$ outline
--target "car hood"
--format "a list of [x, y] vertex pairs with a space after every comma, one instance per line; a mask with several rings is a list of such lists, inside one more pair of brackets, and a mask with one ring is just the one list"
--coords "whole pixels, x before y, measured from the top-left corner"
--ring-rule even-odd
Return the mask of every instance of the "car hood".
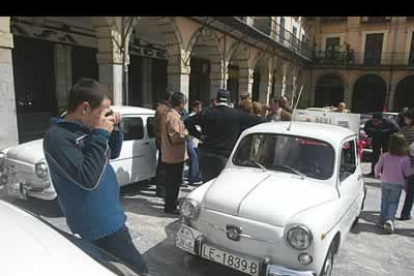
[[41, 160], [42, 159], [44, 159], [43, 144], [43, 139], [39, 139], [30, 142], [21, 144], [15, 147], [11, 148], [7, 151], [7, 158], [9, 159], [13, 159], [25, 162], [34, 164]]
[[325, 183], [318, 182], [309, 178], [302, 179], [295, 175], [286, 173], [254, 171], [247, 169], [242, 170], [236, 169], [225, 169], [215, 181], [206, 194], [203, 201], [203, 208], [204, 208], [269, 224], [280, 227], [284, 227], [290, 218], [299, 213], [333, 200], [337, 195], [334, 188]]
[[40, 275], [45, 276], [60, 275], [64, 276], [75, 275], [99, 275], [114, 276], [116, 275], [105, 268], [68, 240], [55, 230], [35, 217], [3, 201], [0, 201], [0, 221], [3, 221], [2, 230], [0, 237], [0, 257], [1, 261], [0, 272], [1, 275], [15, 276], [22, 275]]

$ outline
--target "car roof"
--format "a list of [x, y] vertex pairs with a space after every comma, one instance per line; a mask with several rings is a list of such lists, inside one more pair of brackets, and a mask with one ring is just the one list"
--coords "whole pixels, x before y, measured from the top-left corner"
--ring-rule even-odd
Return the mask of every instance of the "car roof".
[[122, 113], [120, 114], [122, 115], [130, 114], [149, 115], [153, 115], [155, 114], [155, 110], [141, 107], [131, 106], [116, 105], [110, 107], [116, 112]]
[[244, 135], [255, 133], [274, 133], [299, 136], [306, 137], [327, 142], [334, 146], [342, 146], [341, 144], [343, 140], [349, 137], [358, 135], [351, 130], [347, 128], [339, 126], [333, 125], [324, 124], [308, 122], [303, 122], [293, 121], [290, 130], [288, 129], [290, 122], [272, 122], [260, 124], [246, 130], [243, 134]]

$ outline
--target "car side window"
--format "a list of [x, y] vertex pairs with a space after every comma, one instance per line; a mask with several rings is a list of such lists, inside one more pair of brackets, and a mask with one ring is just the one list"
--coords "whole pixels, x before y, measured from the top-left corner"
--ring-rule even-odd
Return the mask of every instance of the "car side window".
[[343, 144], [341, 153], [340, 174], [340, 179], [341, 183], [343, 181], [355, 172], [357, 163], [356, 162], [356, 147], [355, 142], [353, 139], [352, 141], [348, 141]]
[[123, 118], [121, 125], [122, 128], [124, 133], [124, 141], [134, 140], [138, 140], [144, 138], [144, 126], [142, 118], [138, 117], [133, 117], [129, 118]]
[[153, 117], [148, 117], [147, 122], [147, 131], [149, 138], [154, 138], [155, 136], [155, 118]]

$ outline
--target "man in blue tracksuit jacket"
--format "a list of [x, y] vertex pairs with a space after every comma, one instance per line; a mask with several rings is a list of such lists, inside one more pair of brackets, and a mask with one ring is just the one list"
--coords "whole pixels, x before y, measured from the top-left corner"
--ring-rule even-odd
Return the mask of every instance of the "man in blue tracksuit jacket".
[[115, 171], [109, 163], [109, 159], [117, 158], [121, 150], [123, 139], [123, 132], [118, 128], [119, 116], [110, 112], [111, 100], [99, 89], [99, 83], [92, 79], [81, 79], [70, 91], [68, 101], [68, 112], [64, 117], [54, 118], [51, 126], [44, 138], [44, 152], [50, 171], [51, 178], [68, 225], [72, 232], [80, 235], [82, 239], [89, 241], [122, 260], [139, 273], [147, 273], [148, 269], [141, 255], [134, 245], [126, 224], [126, 216], [120, 202], [120, 187], [117, 181]]

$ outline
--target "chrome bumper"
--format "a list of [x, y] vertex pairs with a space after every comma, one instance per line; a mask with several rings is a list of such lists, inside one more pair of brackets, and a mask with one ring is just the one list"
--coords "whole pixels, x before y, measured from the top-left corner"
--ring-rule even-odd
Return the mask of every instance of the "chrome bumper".
[[315, 273], [311, 271], [298, 271], [289, 269], [282, 266], [276, 265], [268, 265], [267, 270], [266, 276], [316, 276], [316, 273]]
[[[300, 271], [289, 269], [283, 266], [279, 265], [270, 264], [268, 258], [263, 258], [260, 267], [259, 276], [316, 276], [316, 273], [312, 271]], [[206, 239], [202, 236], [198, 237], [195, 241], [195, 246], [194, 250], [195, 255], [200, 256], [201, 256], [201, 251], [202, 245]]]

